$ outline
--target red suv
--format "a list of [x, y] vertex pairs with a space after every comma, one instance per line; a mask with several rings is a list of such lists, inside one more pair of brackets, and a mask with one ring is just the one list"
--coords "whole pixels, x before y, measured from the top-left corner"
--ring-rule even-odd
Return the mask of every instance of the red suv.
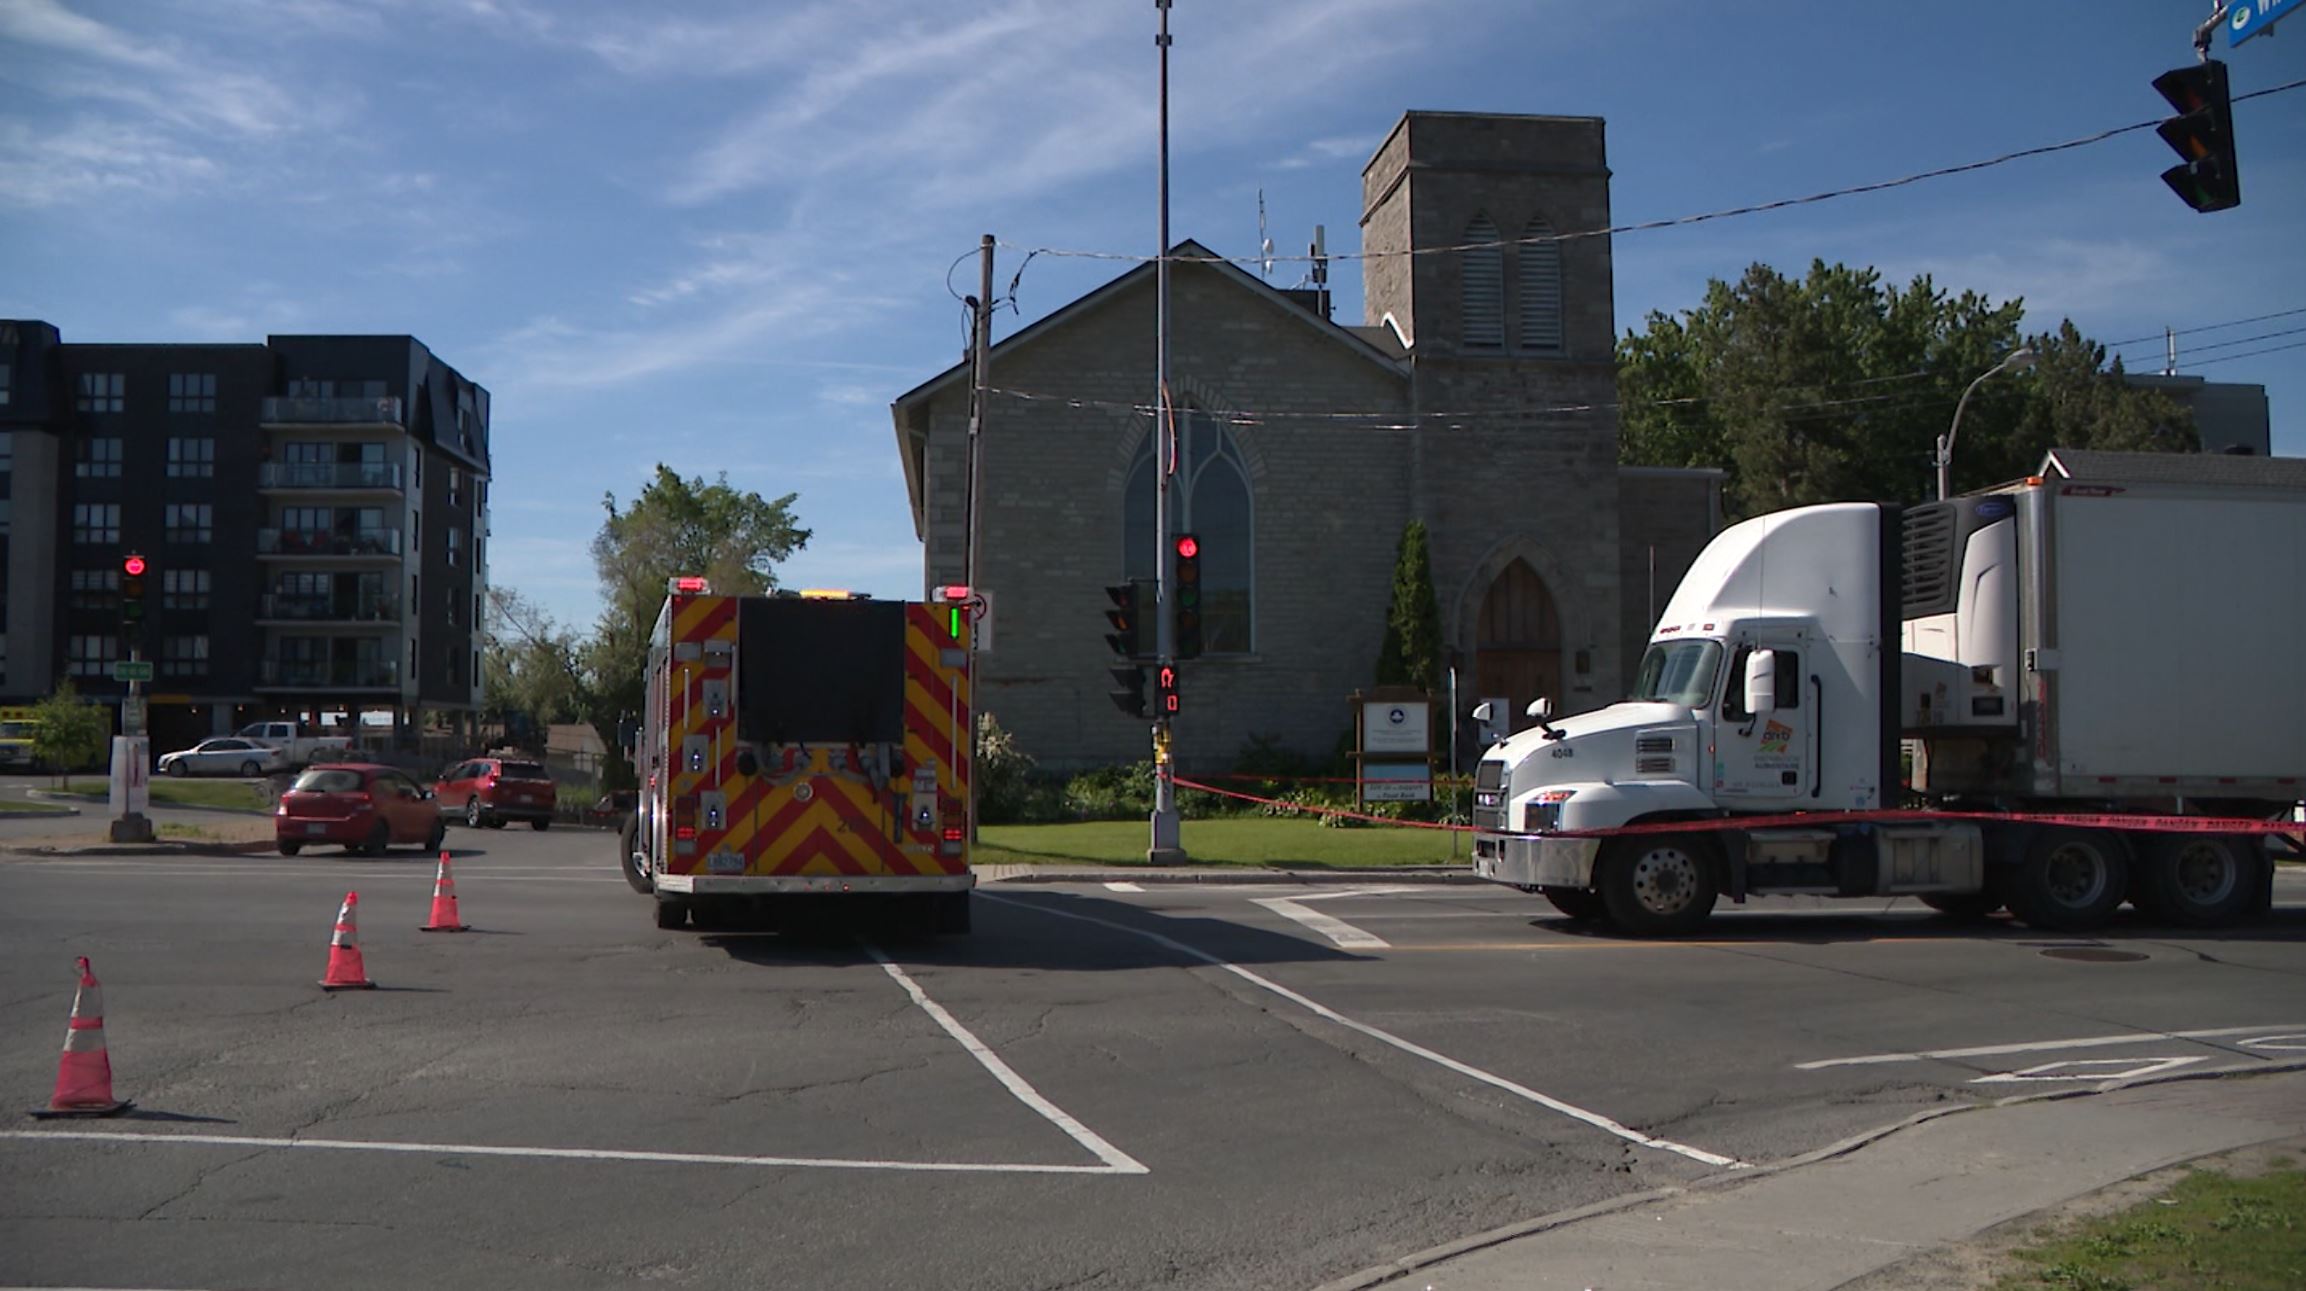
[[525, 820], [537, 831], [549, 829], [557, 804], [557, 788], [541, 763], [497, 758], [481, 758], [450, 767], [437, 777], [433, 791], [443, 811], [460, 811], [467, 826], [500, 828], [509, 820]]
[[423, 844], [429, 851], [441, 848], [446, 829], [433, 794], [396, 768], [367, 764], [324, 764], [307, 768], [281, 797], [275, 814], [277, 846], [281, 854], [294, 856], [306, 845], [336, 845], [378, 856], [395, 844]]

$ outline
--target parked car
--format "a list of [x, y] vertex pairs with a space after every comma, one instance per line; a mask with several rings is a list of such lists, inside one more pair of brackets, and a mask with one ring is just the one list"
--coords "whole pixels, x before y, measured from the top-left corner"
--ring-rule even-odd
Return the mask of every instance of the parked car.
[[162, 773], [178, 777], [194, 775], [235, 775], [252, 778], [286, 768], [286, 761], [279, 751], [249, 739], [231, 736], [209, 738], [190, 749], [165, 753], [158, 758], [157, 767]]
[[525, 820], [538, 831], [549, 829], [557, 807], [557, 787], [540, 762], [489, 757], [460, 763], [445, 769], [435, 781], [434, 793], [443, 811], [460, 812], [467, 826], [500, 828], [509, 820]]
[[401, 771], [381, 765], [332, 762], [307, 768], [282, 796], [275, 814], [277, 848], [282, 855], [294, 856], [305, 846], [339, 845], [378, 856], [392, 845], [421, 844], [428, 850], [439, 850], [445, 837], [445, 823], [435, 796]]

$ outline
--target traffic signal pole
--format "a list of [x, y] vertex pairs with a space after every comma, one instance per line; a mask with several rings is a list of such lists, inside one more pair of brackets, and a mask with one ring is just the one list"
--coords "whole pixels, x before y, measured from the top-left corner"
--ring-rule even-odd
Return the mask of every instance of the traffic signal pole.
[[[1170, 538], [1173, 527], [1173, 477], [1177, 465], [1176, 434], [1170, 372], [1171, 292], [1168, 114], [1169, 51], [1171, 43], [1168, 21], [1171, 0], [1153, 0], [1159, 14], [1158, 49], [1159, 77], [1156, 298], [1156, 369], [1157, 389], [1155, 424], [1157, 500], [1155, 640], [1158, 669], [1175, 668], [1173, 556]], [[1152, 864], [1175, 864], [1187, 859], [1181, 843], [1171, 743], [1171, 715], [1156, 710], [1152, 729], [1155, 781], [1147, 861]]]
[[108, 840], [118, 843], [149, 843], [156, 838], [151, 821], [136, 809], [136, 792], [151, 769], [145, 750], [145, 717], [141, 692], [141, 646], [144, 618], [144, 581], [148, 565], [141, 555], [132, 551], [121, 561], [119, 613], [130, 665], [121, 712], [120, 737], [112, 740], [111, 778], [120, 796], [120, 814], [109, 823]]

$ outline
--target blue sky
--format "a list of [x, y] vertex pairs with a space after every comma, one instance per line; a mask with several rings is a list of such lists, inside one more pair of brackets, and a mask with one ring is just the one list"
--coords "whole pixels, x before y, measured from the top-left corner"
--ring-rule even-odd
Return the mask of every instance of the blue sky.
[[[597, 608], [587, 549], [605, 490], [629, 498], [658, 461], [797, 501], [815, 540], [780, 572], [786, 583], [916, 594], [920, 568], [889, 423], [890, 400], [960, 357], [965, 322], [946, 273], [988, 231], [1010, 246], [1148, 253], [1154, 249], [1155, 11], [1150, 0], [858, 0], [628, 3], [612, 0], [0, 0], [0, 315], [55, 321], [70, 341], [257, 340], [269, 332], [410, 332], [495, 394], [492, 576], [582, 624]], [[1637, 6], [1522, 0], [1178, 0], [1172, 12], [1173, 230], [1230, 255], [1255, 255], [1260, 189], [1278, 251], [1298, 253], [1321, 223], [1335, 252], [1355, 249], [1361, 164], [1404, 108], [1603, 115], [1620, 223], [1683, 215], [1890, 178], [2167, 115], [2149, 80], [2187, 61], [2202, 2], [1802, 4], [1664, 0]], [[1780, 212], [1616, 239], [1618, 326], [1696, 303], [1706, 280], [1763, 260], [1793, 272], [1820, 256], [2028, 302], [2030, 327], [2076, 323], [2148, 368], [2159, 364], [2160, 334], [2306, 306], [2306, 90], [2239, 106], [2243, 206], [2214, 216], [2191, 213], [2156, 178], [2172, 157], [2150, 131], [1970, 175]], [[2306, 456], [2306, 348], [2191, 366], [2306, 338], [2300, 333], [2181, 355], [2181, 370], [2268, 387], [2277, 452]], [[1004, 336], [1120, 271], [1109, 261], [1041, 256], [1025, 271]], [[2306, 78], [2306, 17], [2222, 56], [2238, 93]], [[2306, 325], [2303, 315], [2179, 337], [2199, 347]], [[1341, 320], [1359, 321], [1359, 275], [1348, 260], [1334, 274]], [[1002, 250], [1002, 284], [1024, 257]]]

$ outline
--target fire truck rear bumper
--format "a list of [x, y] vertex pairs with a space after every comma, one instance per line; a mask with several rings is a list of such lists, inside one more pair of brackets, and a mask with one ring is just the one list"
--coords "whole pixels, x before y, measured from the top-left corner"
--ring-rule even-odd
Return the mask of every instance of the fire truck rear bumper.
[[867, 893], [906, 893], [968, 891], [976, 885], [974, 874], [921, 876], [782, 876], [658, 874], [655, 878], [655, 889], [661, 892], [701, 896], [716, 895], [765, 895]]
[[1519, 887], [1555, 886], [1562, 887], [1587, 887], [1592, 880], [1593, 865], [1600, 843], [1599, 839], [1477, 834], [1473, 868], [1477, 877]]

